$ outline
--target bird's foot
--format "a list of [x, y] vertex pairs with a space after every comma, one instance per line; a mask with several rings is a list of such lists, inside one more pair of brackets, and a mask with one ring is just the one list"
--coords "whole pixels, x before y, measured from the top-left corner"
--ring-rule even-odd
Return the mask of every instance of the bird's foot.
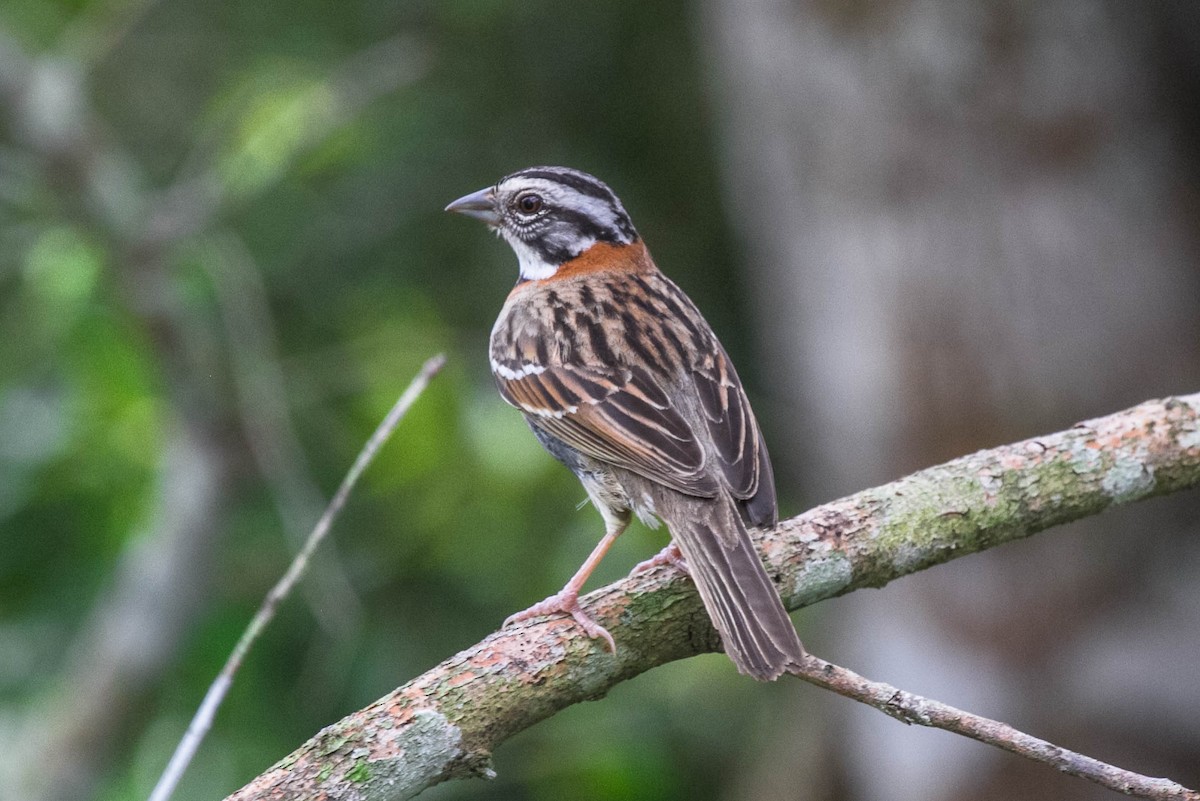
[[611, 653], [616, 654], [615, 641], [611, 634], [587, 613], [578, 602], [578, 593], [565, 589], [530, 607], [507, 618], [503, 623], [502, 628], [536, 617], [562, 612], [570, 614], [574, 620], [590, 638], [603, 639]]
[[674, 566], [686, 575], [691, 575], [685, 558], [673, 540], [655, 556], [636, 565], [631, 571], [631, 575], [640, 575], [656, 567], [663, 566]]

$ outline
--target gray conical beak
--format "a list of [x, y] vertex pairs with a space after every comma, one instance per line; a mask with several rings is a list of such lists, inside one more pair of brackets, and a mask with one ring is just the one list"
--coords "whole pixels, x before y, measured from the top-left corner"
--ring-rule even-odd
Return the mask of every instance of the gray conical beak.
[[482, 221], [491, 226], [497, 226], [500, 222], [500, 218], [494, 207], [494, 197], [491, 186], [455, 200], [446, 207], [445, 211], [459, 213]]

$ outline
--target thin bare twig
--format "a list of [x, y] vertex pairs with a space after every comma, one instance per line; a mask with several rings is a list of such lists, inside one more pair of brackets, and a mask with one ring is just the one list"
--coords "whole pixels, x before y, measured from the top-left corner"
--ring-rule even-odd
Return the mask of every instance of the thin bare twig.
[[[163, 586], [188, 587], [205, 572], [184, 557], [191, 552], [208, 553], [220, 527], [218, 513], [239, 461], [225, 433], [230, 409], [208, 378], [218, 367], [194, 317], [172, 289], [169, 266], [178, 248], [208, 230], [237, 203], [248, 203], [253, 193], [233, 194], [219, 184], [197, 191], [183, 175], [168, 190], [155, 190], [137, 160], [90, 102], [91, 72], [157, 4], [157, 0], [102, 0], [71, 24], [55, 46], [34, 55], [0, 26], [0, 109], [18, 154], [59, 200], [63, 215], [89, 228], [112, 251], [122, 302], [151, 334], [147, 338], [166, 377], [167, 397], [182, 425], [179, 441], [196, 443], [191, 459], [170, 458], [182, 467], [191, 464], [207, 480], [197, 484], [207, 508], [162, 518], [163, 525], [131, 539], [127, 559], [136, 569], [118, 571], [112, 590], [103, 596], [73, 649], [86, 656], [67, 669], [54, 703], [73, 711], [71, 715], [47, 715], [34, 703], [22, 741], [56, 746], [33, 751], [58, 755], [52, 763], [24, 758], [13, 748], [0, 759], [0, 773], [22, 774], [22, 799], [45, 801], [89, 796], [106, 757], [117, 741], [107, 733], [122, 727], [140, 695], [154, 685], [201, 605], [194, 603], [133, 607], [129, 600], [153, 601], [154, 595], [144, 592], [143, 570], [153, 570]], [[418, 79], [429, 59], [421, 42], [398, 35], [354, 53], [329, 71], [316, 92], [316, 118], [301, 126], [303, 138], [270, 178], [279, 181], [298, 157], [359, 116], [373, 101]], [[98, 647], [87, 661], [94, 643], [111, 646], [102, 626], [110, 618], [127, 622], [152, 613], [156, 618], [139, 633], [159, 640], [137, 648]], [[174, 486], [177, 480], [168, 468], [159, 485]], [[159, 549], [145, 547], [150, 540], [164, 540]], [[93, 691], [103, 676], [108, 691]], [[149, 565], [147, 556], [168, 560]], [[272, 183], [255, 184], [260, 193]], [[216, 155], [200, 146], [199, 155]], [[131, 674], [138, 680], [115, 680]]]
[[791, 673], [798, 678], [874, 708], [902, 722], [950, 731], [1050, 766], [1064, 773], [1087, 779], [1117, 792], [1155, 801], [1200, 801], [1200, 794], [1166, 778], [1153, 778], [1122, 769], [1029, 735], [1001, 722], [975, 715], [940, 702], [901, 690], [885, 683], [873, 681], [807, 653], [804, 659]]
[[232, 684], [233, 679], [250, 648], [274, 616], [280, 604], [303, 575], [315, 550], [323, 541], [353, 488], [361, 475], [412, 405], [444, 365], [445, 357], [439, 354], [426, 362], [366, 443], [304, 545], [294, 558], [285, 574], [269, 592], [208, 691], [151, 795], [149, 801], [168, 801], [183, 774], [213, 722], [216, 712]]

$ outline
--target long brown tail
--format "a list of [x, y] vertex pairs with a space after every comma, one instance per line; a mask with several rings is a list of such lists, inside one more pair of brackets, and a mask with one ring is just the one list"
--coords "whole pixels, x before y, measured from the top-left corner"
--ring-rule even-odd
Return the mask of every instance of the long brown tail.
[[721, 636], [725, 650], [741, 672], [760, 680], [773, 680], [798, 661], [804, 652], [794, 627], [747, 531], [731, 500], [727, 498], [709, 499], [683, 498], [673, 492], [674, 497], [666, 501], [673, 509], [659, 509], [684, 557], [710, 617]]

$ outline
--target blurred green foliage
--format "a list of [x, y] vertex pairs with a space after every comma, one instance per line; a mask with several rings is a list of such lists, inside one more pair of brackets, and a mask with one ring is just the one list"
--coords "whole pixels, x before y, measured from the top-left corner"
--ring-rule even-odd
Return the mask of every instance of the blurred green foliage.
[[[690, 10], [683, 2], [513, 3], [498, 0], [192, 3], [175, 0], [7, 0], [0, 8], [0, 30], [32, 64], [66, 66], [66, 101], [94, 126], [66, 146], [87, 154], [83, 166], [29, 133], [26, 106], [8, 101], [0, 117], [0, 707], [6, 719], [45, 725], [74, 647], [110, 587], [122, 554], [155, 531], [153, 523], [165, 448], [183, 419], [200, 419], [222, 449], [231, 486], [212, 518], [215, 557], [199, 563], [204, 597], [167, 665], [123, 694], [93, 796], [108, 801], [144, 798], [229, 649], [291, 553], [271, 488], [251, 456], [233, 356], [248, 346], [227, 323], [213, 278], [225, 256], [213, 237], [236, 240], [247, 258], [235, 269], [256, 271], [265, 288], [288, 410], [307, 465], [293, 465], [330, 495], [366, 438], [425, 358], [445, 350], [450, 363], [388, 444], [335, 528], [336, 548], [320, 552], [347, 576], [361, 608], [340, 631], [321, 628], [312, 610], [321, 593], [294, 596], [249, 659], [176, 798], [211, 800], [237, 788], [313, 733], [493, 630], [506, 615], [558, 589], [602, 532], [574, 479], [546, 455], [492, 388], [486, 364], [486, 333], [516, 273], [513, 255], [474, 223], [442, 214], [444, 203], [526, 165], [558, 162], [595, 172], [619, 192], [659, 261], [704, 307], [753, 389], [755, 377], [715, 172], [709, 100], [694, 48]], [[782, 690], [738, 679], [727, 660], [714, 656], [666, 667], [514, 739], [496, 755], [497, 781], [438, 787], [433, 798], [668, 799], [719, 797], [770, 728], [766, 707]], [[614, 579], [661, 545], [661, 535], [638, 530], [622, 541], [597, 578]], [[151, 258], [147, 219], [183, 225]]]

